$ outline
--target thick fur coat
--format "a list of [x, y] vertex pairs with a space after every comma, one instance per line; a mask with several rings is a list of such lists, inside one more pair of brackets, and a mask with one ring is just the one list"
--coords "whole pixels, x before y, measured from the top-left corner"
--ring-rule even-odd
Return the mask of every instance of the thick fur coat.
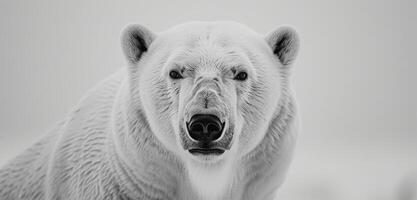
[[[232, 22], [195, 22], [177, 26], [167, 31], [156, 34], [139, 25], [131, 25], [123, 32], [122, 46], [129, 65], [91, 89], [66, 118], [53, 129], [45, 137], [0, 169], [0, 200], [28, 199], [32, 200], [79, 199], [155, 199], [173, 200], [220, 199], [237, 200], [274, 199], [278, 188], [284, 180], [295, 144], [297, 133], [297, 118], [294, 99], [290, 91], [289, 72], [298, 50], [298, 37], [293, 29], [286, 27], [279, 28], [264, 36], [254, 32], [243, 25]], [[203, 155], [191, 154], [189, 150], [194, 143], [184, 127], [188, 118], [198, 112], [208, 112], [216, 114], [225, 124], [225, 130], [218, 143], [225, 151], [220, 155]], [[198, 107], [204, 99], [206, 108]], [[245, 72], [236, 78], [239, 72]]]

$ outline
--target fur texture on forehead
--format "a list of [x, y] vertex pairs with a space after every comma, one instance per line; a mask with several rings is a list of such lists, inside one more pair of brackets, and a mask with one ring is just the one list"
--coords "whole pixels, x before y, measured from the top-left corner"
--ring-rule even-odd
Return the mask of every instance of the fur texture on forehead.
[[193, 58], [201, 60], [202, 56], [195, 56], [198, 55], [204, 55], [203, 57], [207, 60], [216, 60], [220, 58], [228, 59], [232, 60], [234, 56], [242, 58], [242, 52], [244, 53], [253, 61], [255, 56], [269, 55], [266, 52], [270, 53], [271, 49], [265, 44], [264, 36], [255, 32], [246, 26], [235, 22], [191, 22], [176, 26], [166, 31], [159, 33], [153, 44], [156, 48], [163, 46], [164, 48], [172, 57], [179, 54], [179, 58], [183, 57], [188, 59]]

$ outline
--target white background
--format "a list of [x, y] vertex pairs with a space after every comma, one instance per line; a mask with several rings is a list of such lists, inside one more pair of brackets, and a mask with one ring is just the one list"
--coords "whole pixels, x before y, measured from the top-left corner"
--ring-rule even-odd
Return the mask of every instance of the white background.
[[301, 40], [301, 49], [291, 77], [298, 101], [302, 125], [294, 161], [287, 180], [280, 192], [281, 199], [319, 199], [323, 200], [348, 199], [412, 199], [406, 197], [408, 188], [417, 187], [417, 1], [277, 1], [158, 1], [85, 1], [81, 0], [63, 1], [3, 1], [0, 5], [0, 164], [3, 164], [34, 142], [58, 121], [62, 119], [86, 91], [99, 81], [126, 64], [120, 48], [120, 32], [128, 23], [141, 23], [156, 32], [164, 30], [176, 24], [192, 20], [233, 20], [246, 24], [260, 33], [266, 33], [283, 24], [290, 24], [298, 30]]

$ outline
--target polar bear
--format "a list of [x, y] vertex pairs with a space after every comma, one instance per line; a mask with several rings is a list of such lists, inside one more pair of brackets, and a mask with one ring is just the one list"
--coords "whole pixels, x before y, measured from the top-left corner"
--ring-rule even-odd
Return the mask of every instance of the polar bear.
[[281, 27], [265, 35], [258, 34], [240, 23], [219, 21], [221, 22], [191, 22], [179, 25], [157, 34], [140, 25], [129, 25], [122, 34], [122, 48], [129, 65], [91, 89], [66, 118], [39, 141], [0, 170], [0, 200], [27, 199], [122, 199], [207, 200], [222, 199], [235, 200], [274, 199], [278, 188], [284, 179], [296, 141], [298, 123], [295, 104], [289, 83], [290, 70], [299, 48], [299, 40], [296, 32], [291, 27]]

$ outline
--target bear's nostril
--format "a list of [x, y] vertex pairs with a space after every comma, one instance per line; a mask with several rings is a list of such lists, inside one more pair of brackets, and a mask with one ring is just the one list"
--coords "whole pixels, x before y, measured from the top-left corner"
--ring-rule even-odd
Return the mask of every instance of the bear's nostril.
[[195, 123], [191, 125], [190, 130], [194, 132], [203, 132], [204, 130], [204, 125], [201, 123]]
[[191, 124], [188, 129], [188, 131], [190, 135], [190, 137], [198, 141], [200, 140], [204, 133], [204, 130], [205, 128], [203, 124], [198, 122], [194, 122], [196, 123], [191, 123]]
[[218, 125], [210, 123], [210, 124], [207, 125], [207, 131], [208, 133], [212, 133], [217, 131], [218, 132], [220, 131], [221, 127], [218, 126]]
[[209, 115], [199, 114], [194, 116], [193, 116], [190, 121], [187, 125], [188, 133], [191, 138], [200, 142], [211, 142], [221, 137], [224, 125], [225, 124], [220, 122], [219, 118], [213, 115]]

